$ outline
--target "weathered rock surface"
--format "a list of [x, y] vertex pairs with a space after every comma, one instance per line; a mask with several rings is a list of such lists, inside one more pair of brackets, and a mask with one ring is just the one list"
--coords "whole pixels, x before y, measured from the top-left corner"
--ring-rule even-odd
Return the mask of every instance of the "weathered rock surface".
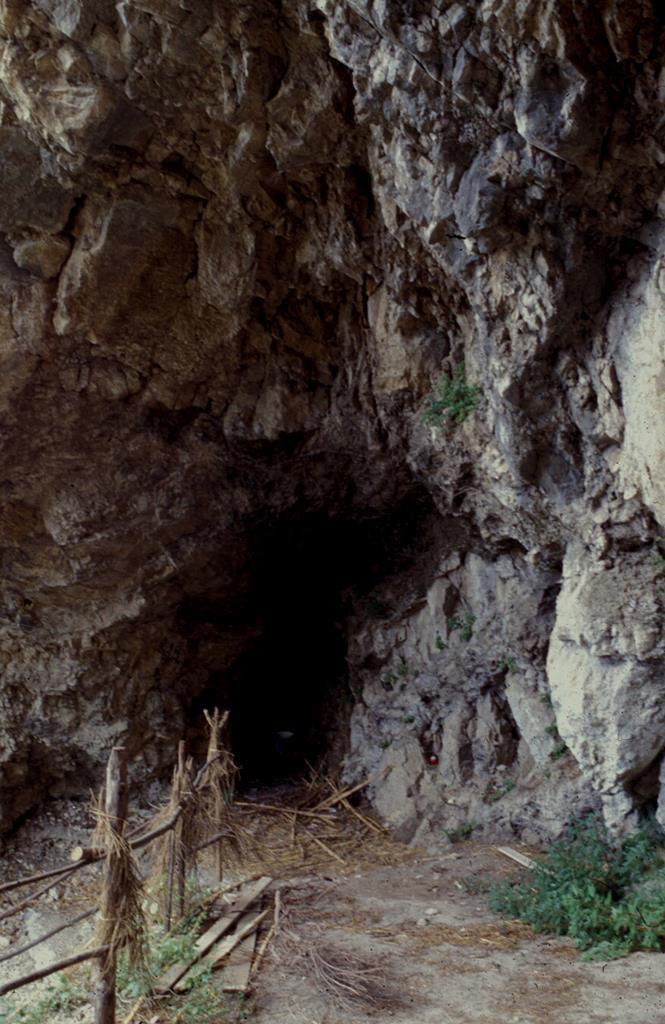
[[[205, 701], [231, 703], [241, 757], [284, 715], [309, 735], [338, 722], [334, 751], [347, 750], [346, 775], [383, 771], [372, 792], [378, 808], [404, 834], [484, 825], [495, 832], [554, 833], [573, 811], [600, 805], [617, 828], [658, 799], [665, 738], [665, 601], [658, 547], [665, 525], [664, 18], [654, 3], [413, 0], [250, 0], [246, 3], [168, 0], [6, 0], [0, 6], [0, 288], [0, 501], [1, 816], [5, 827], [46, 794], [86, 789], [114, 741], [128, 744], [137, 776], [164, 770], [180, 732]], [[480, 401], [464, 422], [433, 427], [422, 418], [431, 394], [462, 363]]]

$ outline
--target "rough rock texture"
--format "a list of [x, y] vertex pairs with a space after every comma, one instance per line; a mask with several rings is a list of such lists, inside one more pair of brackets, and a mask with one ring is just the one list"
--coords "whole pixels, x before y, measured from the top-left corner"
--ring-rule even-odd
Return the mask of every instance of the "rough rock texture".
[[[7, 826], [46, 793], [80, 789], [93, 779], [113, 740], [129, 744], [137, 775], [164, 769], [180, 731], [205, 701], [229, 702], [236, 712], [238, 747], [249, 758], [253, 717], [260, 740], [289, 715], [306, 734], [339, 723], [332, 750], [344, 749], [343, 708], [351, 708], [346, 775], [391, 768], [372, 789], [377, 808], [406, 834], [483, 825], [494, 832], [556, 832], [570, 812], [600, 805], [616, 828], [657, 797], [665, 733], [664, 599], [657, 546], [665, 525], [665, 203], [665, 39], [662, 10], [651, 0], [547, 3], [543, 0], [249, 0], [241, 5], [223, 0], [2, 0], [0, 7], [0, 283], [1, 695], [2, 820]], [[460, 424], [431, 427], [422, 418], [429, 396], [463, 362], [479, 407]]]

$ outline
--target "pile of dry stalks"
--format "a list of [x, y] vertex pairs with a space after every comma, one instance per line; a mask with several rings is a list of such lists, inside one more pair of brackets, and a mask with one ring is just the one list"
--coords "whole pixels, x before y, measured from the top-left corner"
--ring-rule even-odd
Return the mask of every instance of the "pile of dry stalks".
[[283, 801], [264, 802], [259, 798], [235, 803], [245, 834], [254, 840], [243, 862], [246, 870], [256, 871], [265, 870], [272, 874], [287, 877], [305, 870], [335, 867], [338, 871], [356, 870], [364, 864], [387, 864], [401, 862], [413, 855], [402, 845], [391, 840], [384, 827], [369, 814], [354, 805], [351, 800], [368, 785], [369, 779], [353, 786], [342, 787], [329, 777], [320, 775], [312, 770], [310, 780], [297, 789], [292, 787], [283, 795]]
[[319, 991], [329, 1005], [349, 1013], [356, 1011], [370, 1012], [394, 1010], [401, 1007], [403, 999], [386, 975], [386, 965], [337, 945], [327, 934], [324, 926], [311, 922], [309, 912], [318, 895], [315, 881], [308, 884], [293, 887], [282, 897], [281, 912], [276, 916], [275, 939], [272, 951], [273, 961], [286, 980], [294, 974], [304, 977]]

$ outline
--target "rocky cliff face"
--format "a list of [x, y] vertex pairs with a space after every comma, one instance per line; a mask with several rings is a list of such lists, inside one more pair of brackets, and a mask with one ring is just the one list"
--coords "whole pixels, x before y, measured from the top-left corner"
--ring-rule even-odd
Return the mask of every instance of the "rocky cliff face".
[[[0, 7], [0, 232], [1, 686], [2, 818], [7, 826], [46, 793], [85, 788], [115, 740], [128, 743], [138, 776], [169, 763], [176, 738], [201, 703], [217, 700], [235, 708], [243, 758], [289, 715], [310, 735], [335, 723], [349, 778], [376, 771], [375, 804], [406, 835], [442, 827], [552, 834], [574, 810], [602, 805], [608, 822], [621, 827], [642, 804], [658, 802], [665, 735], [665, 605], [658, 545], [665, 526], [665, 213], [665, 82], [663, 14], [652, 2], [386, 0], [2, 0]], [[456, 374], [478, 399], [466, 418], [432, 425], [424, 414], [442, 382]]]

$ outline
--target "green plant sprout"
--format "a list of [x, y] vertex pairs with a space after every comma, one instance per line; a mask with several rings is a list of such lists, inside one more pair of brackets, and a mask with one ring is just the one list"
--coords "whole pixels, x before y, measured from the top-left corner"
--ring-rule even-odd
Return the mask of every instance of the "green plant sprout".
[[455, 369], [451, 377], [444, 378], [439, 384], [437, 394], [429, 399], [424, 414], [425, 423], [438, 428], [448, 422], [460, 424], [477, 408], [479, 399], [479, 388], [475, 385], [470, 385], [466, 383], [465, 365], [462, 361]]

